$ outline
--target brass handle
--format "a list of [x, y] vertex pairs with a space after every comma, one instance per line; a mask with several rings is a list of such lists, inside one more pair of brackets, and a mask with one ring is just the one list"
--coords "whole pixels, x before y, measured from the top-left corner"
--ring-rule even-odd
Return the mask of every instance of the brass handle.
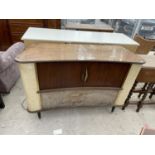
[[86, 66], [85, 72], [86, 73], [82, 74], [82, 78], [83, 82], [87, 82], [89, 74], [88, 75], [88, 70]]
[[88, 78], [88, 71], [87, 66], [85, 72], [84, 82], [86, 82]]

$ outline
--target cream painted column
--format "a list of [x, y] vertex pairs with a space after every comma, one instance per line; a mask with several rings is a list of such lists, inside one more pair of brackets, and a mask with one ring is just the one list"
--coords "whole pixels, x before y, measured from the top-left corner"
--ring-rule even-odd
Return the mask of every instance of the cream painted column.
[[38, 81], [36, 70], [36, 65], [33, 63], [20, 63], [19, 66], [21, 74], [23, 84], [27, 98], [27, 101], [28, 111], [33, 112], [38, 111], [42, 109], [41, 102], [41, 98], [39, 93], [36, 92], [39, 90], [39, 86]]
[[126, 79], [124, 83], [123, 82], [122, 90], [120, 90], [114, 104], [114, 106], [119, 106], [123, 105], [133, 85], [137, 77], [142, 65], [140, 64], [132, 64], [132, 65], [129, 71]]

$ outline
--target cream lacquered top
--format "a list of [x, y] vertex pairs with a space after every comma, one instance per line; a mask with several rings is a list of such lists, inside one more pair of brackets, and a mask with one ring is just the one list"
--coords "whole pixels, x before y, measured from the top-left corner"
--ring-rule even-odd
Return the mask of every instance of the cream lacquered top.
[[123, 45], [133, 45], [138, 46], [139, 44], [125, 35], [120, 33], [99, 32], [84, 31], [66, 30], [57, 29], [39, 28], [34, 28], [30, 27], [25, 33], [22, 38], [22, 40], [29, 40], [40, 41], [57, 42], [84, 43], [100, 44], [104, 44]]

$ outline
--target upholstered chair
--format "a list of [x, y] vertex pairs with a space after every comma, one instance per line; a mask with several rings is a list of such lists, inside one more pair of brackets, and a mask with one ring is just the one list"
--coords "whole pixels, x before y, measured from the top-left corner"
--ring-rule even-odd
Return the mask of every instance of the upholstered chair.
[[14, 85], [18, 79], [20, 75], [19, 72], [18, 67], [15, 61], [15, 57], [19, 54], [24, 50], [24, 44], [21, 42], [19, 42], [14, 44], [5, 51], [0, 51], [0, 93], [9, 93], [11, 89]]

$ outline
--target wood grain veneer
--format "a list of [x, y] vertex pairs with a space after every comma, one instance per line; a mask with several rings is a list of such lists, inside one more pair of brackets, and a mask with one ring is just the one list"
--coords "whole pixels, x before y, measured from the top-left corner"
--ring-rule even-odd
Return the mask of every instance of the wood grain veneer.
[[131, 63], [144, 63], [143, 59], [139, 56], [136, 55], [128, 50], [124, 48], [119, 46], [101, 45], [80, 44], [72, 44], [54, 43], [35, 43], [30, 46], [22, 53], [15, 60], [21, 63], [40, 62], [51, 62], [60, 61], [97, 61], [112, 62]]
[[[130, 67], [130, 64], [108, 63], [101, 63], [95, 62], [91, 63], [85, 62], [52, 62], [48, 63], [37, 63], [37, 70], [40, 90], [53, 89], [58, 88], [62, 88], [83, 87], [116, 87], [120, 88], [127, 74]], [[87, 81], [83, 81], [83, 77], [82, 77], [85, 73], [85, 71], [86, 67], [88, 72], [88, 77]]]
[[154, 83], [155, 81], [155, 69], [146, 68], [142, 68], [136, 80], [139, 82], [145, 82], [143, 83], [147, 82], [151, 82]]

